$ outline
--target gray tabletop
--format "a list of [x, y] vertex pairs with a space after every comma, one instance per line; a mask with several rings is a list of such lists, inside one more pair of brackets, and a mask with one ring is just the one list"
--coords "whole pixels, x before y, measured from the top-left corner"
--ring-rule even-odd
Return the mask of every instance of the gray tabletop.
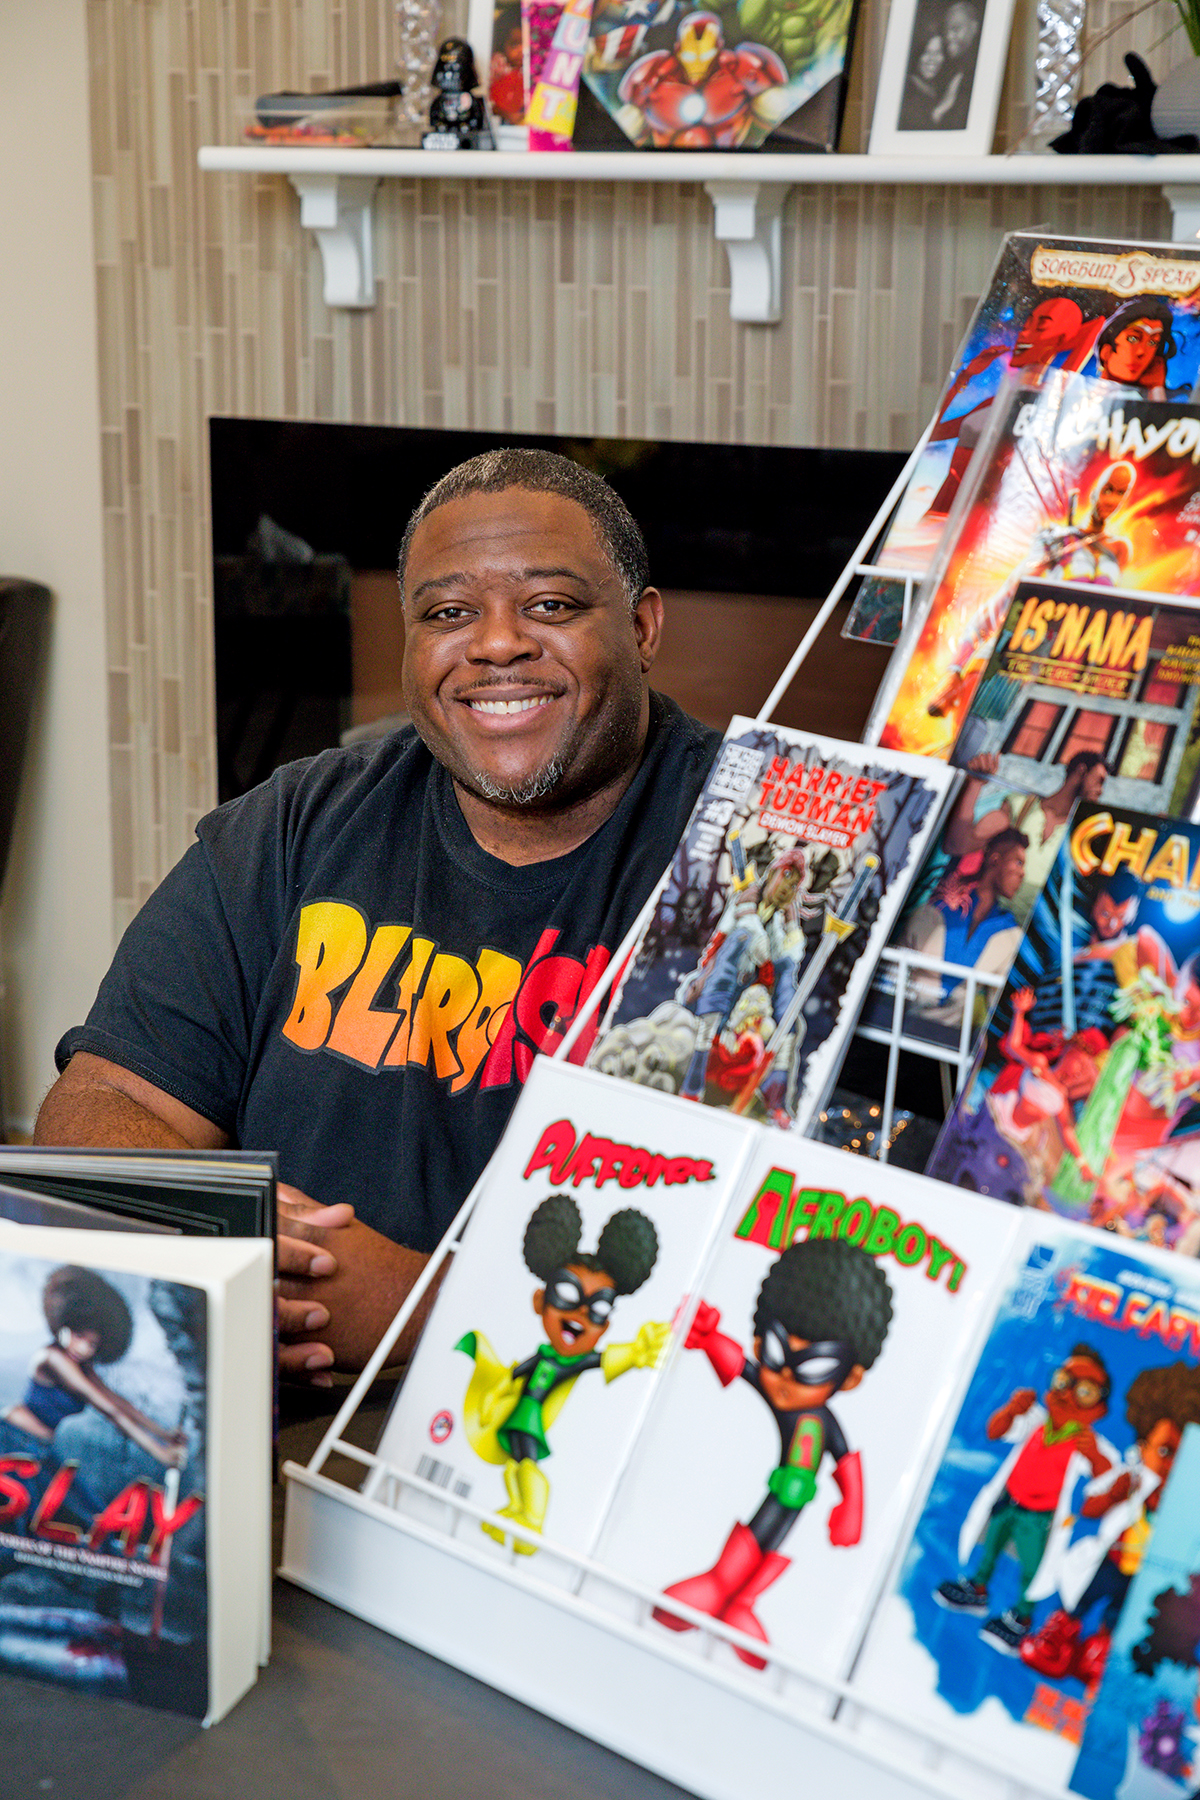
[[[42, 1684], [0, 1676], [0, 1793], [4, 1800], [282, 1800], [390, 1800], [402, 1794], [435, 1800], [681, 1800], [682, 1790], [439, 1661], [282, 1581], [275, 1584], [273, 1657], [254, 1688], [220, 1724], [206, 1731], [186, 1719], [109, 1700], [84, 1697]], [[281, 1457], [306, 1461], [326, 1422], [327, 1402], [311, 1406], [293, 1396], [285, 1402]], [[365, 1442], [381, 1417], [388, 1391], [382, 1387], [355, 1425]]]

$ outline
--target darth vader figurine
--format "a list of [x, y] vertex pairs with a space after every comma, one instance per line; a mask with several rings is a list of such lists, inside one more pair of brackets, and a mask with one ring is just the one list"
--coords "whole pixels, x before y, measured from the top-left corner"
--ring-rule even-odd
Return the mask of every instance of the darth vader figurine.
[[445, 150], [495, 149], [486, 103], [478, 88], [478, 79], [471, 46], [463, 39], [452, 36], [442, 43], [430, 79], [437, 92], [430, 106], [430, 130], [422, 136], [423, 148]]

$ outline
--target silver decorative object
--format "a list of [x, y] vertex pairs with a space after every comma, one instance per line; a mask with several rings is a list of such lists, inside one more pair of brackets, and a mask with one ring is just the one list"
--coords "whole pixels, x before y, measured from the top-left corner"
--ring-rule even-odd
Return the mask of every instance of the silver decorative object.
[[440, 23], [440, 8], [436, 0], [397, 0], [395, 8], [397, 27], [397, 58], [399, 77], [403, 84], [403, 94], [399, 104], [399, 120], [411, 126], [424, 126], [428, 121], [429, 109], [434, 93], [429, 78], [437, 53], [437, 42]]
[[1028, 135], [1037, 148], [1069, 128], [1077, 100], [1084, 24], [1085, 0], [1037, 0], [1037, 46], [1035, 62], [1036, 87]]

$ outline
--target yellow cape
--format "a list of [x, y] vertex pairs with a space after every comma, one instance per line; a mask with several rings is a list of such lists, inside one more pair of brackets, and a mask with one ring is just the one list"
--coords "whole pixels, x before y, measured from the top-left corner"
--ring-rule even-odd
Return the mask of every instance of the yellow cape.
[[[477, 1455], [488, 1462], [501, 1465], [512, 1459], [500, 1442], [497, 1435], [513, 1411], [524, 1389], [524, 1380], [517, 1386], [503, 1415], [484, 1427], [480, 1414], [486, 1402], [500, 1385], [510, 1379], [514, 1366], [501, 1363], [484, 1333], [472, 1332], [465, 1335], [455, 1347], [474, 1357], [475, 1367], [464, 1398], [463, 1421], [469, 1443]], [[542, 1403], [542, 1419], [546, 1432], [552, 1426], [578, 1377], [572, 1377], [554, 1388]]]

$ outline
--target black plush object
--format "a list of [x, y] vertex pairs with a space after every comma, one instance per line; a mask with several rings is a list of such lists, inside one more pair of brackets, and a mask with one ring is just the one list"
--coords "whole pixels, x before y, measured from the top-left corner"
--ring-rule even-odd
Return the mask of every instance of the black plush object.
[[1049, 147], [1060, 154], [1098, 154], [1119, 152], [1144, 155], [1200, 152], [1200, 140], [1192, 133], [1164, 139], [1156, 135], [1151, 119], [1151, 105], [1157, 86], [1143, 61], [1132, 52], [1123, 58], [1134, 83], [1132, 90], [1105, 83], [1093, 94], [1078, 101], [1069, 131], [1052, 140]]

